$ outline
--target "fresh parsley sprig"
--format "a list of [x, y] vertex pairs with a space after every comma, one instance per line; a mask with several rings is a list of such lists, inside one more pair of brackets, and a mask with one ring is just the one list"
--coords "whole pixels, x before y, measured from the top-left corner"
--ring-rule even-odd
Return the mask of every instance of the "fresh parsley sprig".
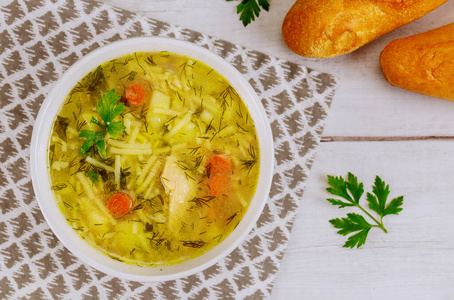
[[[266, 0], [243, 0], [238, 4], [237, 9], [237, 14], [240, 14], [240, 19], [242, 22], [244, 27], [245, 27], [253, 21], [255, 21], [255, 17], [259, 18], [259, 14], [261, 10], [260, 7], [262, 7], [265, 11], [269, 11], [270, 3]], [[225, 0], [229, 2], [232, 1], [236, 1], [234, 0]]]
[[124, 110], [124, 103], [118, 103], [120, 97], [113, 88], [104, 94], [103, 94], [95, 108], [103, 121], [102, 123], [95, 118], [93, 116], [90, 122], [100, 126], [101, 131], [82, 130], [79, 135], [79, 138], [86, 138], [85, 142], [81, 147], [79, 151], [82, 155], [86, 155], [93, 146], [95, 146], [102, 158], [106, 159], [106, 152], [105, 137], [108, 132], [111, 138], [118, 139], [120, 134], [122, 134], [126, 128], [120, 121], [112, 122], [114, 118], [121, 114]]
[[363, 183], [359, 182], [356, 176], [349, 172], [346, 180], [340, 176], [336, 177], [328, 175], [328, 182], [329, 186], [326, 190], [333, 195], [343, 198], [344, 200], [335, 199], [331, 198], [327, 199], [330, 203], [340, 208], [349, 207], [357, 207], [376, 223], [371, 225], [362, 215], [354, 213], [348, 213], [346, 217], [341, 219], [337, 218], [329, 221], [335, 228], [340, 229], [337, 233], [344, 236], [355, 233], [349, 236], [347, 241], [343, 247], [352, 248], [356, 246], [358, 248], [364, 244], [371, 228], [376, 227], [380, 228], [386, 233], [388, 232], [383, 223], [383, 216], [394, 214], [396, 215], [402, 210], [403, 196], [396, 197], [387, 204], [387, 200], [390, 192], [389, 187], [379, 176], [376, 176], [372, 189], [372, 193], [367, 193], [367, 199], [369, 208], [378, 214], [378, 219], [375, 217], [359, 204], [360, 199], [364, 192], [364, 187]]

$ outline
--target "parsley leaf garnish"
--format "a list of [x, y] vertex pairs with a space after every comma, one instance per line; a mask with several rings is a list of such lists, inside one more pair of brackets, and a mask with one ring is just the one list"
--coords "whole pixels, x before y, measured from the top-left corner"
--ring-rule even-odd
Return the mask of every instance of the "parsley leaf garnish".
[[113, 119], [124, 111], [124, 103], [117, 104], [121, 97], [118, 95], [114, 89], [112, 89], [103, 94], [101, 98], [96, 106], [96, 109], [101, 117], [104, 121], [107, 126], [109, 126]]
[[367, 193], [367, 199], [369, 208], [378, 214], [379, 220], [373, 216], [359, 204], [360, 199], [364, 192], [364, 187], [363, 183], [359, 182], [356, 176], [349, 172], [346, 180], [340, 176], [336, 177], [328, 175], [328, 182], [329, 186], [326, 190], [333, 195], [343, 198], [344, 200], [330, 198], [326, 200], [340, 208], [349, 207], [357, 207], [377, 224], [371, 224], [361, 215], [354, 213], [348, 213], [345, 218], [338, 219], [333, 219], [329, 221], [335, 228], [340, 229], [337, 233], [344, 236], [355, 233], [349, 236], [347, 241], [343, 247], [351, 248], [363, 246], [372, 227], [376, 227], [380, 228], [386, 233], [388, 232], [383, 223], [383, 217], [387, 215], [393, 214], [397, 215], [402, 209], [403, 195], [393, 199], [387, 204], [388, 197], [390, 192], [389, 187], [379, 176], [376, 176], [374, 184], [372, 187], [372, 193]]
[[79, 133], [79, 138], [85, 138], [86, 140], [84, 144], [81, 147], [79, 151], [82, 155], [86, 154], [90, 149], [95, 144], [102, 157], [106, 157], [105, 148], [104, 146], [103, 148], [104, 138], [104, 133], [100, 131], [98, 131], [82, 130], [80, 134]]
[[90, 178], [93, 183], [95, 183], [99, 182], [98, 173], [94, 170], [93, 169], [89, 171], [86, 175], [86, 177]]
[[95, 108], [103, 121], [103, 123], [99, 122], [96, 118], [92, 117], [90, 123], [93, 123], [99, 126], [103, 130], [99, 131], [83, 130], [79, 133], [79, 138], [85, 138], [86, 140], [79, 151], [81, 155], [86, 155], [89, 150], [94, 146], [95, 146], [102, 158], [106, 159], [106, 153], [105, 136], [108, 132], [111, 138], [118, 139], [120, 134], [122, 134], [126, 128], [120, 121], [116, 122], [112, 122], [114, 118], [121, 114], [124, 110], [124, 103], [118, 103], [120, 97], [113, 88], [112, 89], [103, 94]]
[[[242, 22], [244, 27], [245, 27], [253, 21], [255, 21], [255, 17], [259, 17], [259, 14], [261, 10], [260, 7], [262, 7], [265, 11], [269, 11], [270, 3], [266, 0], [243, 0], [238, 4], [237, 9], [237, 14], [240, 14], [240, 19]], [[235, 1], [233, 0], [225, 0], [228, 1]]]

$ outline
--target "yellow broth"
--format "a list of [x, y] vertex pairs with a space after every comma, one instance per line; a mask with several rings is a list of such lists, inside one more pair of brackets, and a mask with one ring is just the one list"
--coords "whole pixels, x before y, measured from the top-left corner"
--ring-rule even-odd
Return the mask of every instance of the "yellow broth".
[[[254, 125], [246, 106], [225, 78], [207, 65], [190, 58], [166, 52], [136, 53], [118, 58], [100, 65], [78, 82], [67, 97], [54, 122], [48, 150], [48, 164], [52, 187], [57, 202], [68, 223], [89, 243], [114, 259], [143, 266], [152, 266], [174, 264], [199, 256], [223, 241], [236, 227], [246, 212], [255, 192], [259, 173], [259, 147]], [[129, 105], [127, 100], [122, 113], [112, 120], [125, 126], [125, 130], [115, 138], [101, 129], [103, 121], [96, 107], [103, 95], [113, 89], [120, 98], [117, 104], [125, 102], [126, 90], [134, 84], [140, 84], [144, 91], [144, 102], [139, 105]], [[110, 196], [121, 191], [132, 197], [131, 209], [122, 217], [113, 216], [107, 205]], [[79, 151], [88, 139], [78, 136], [84, 131], [103, 132], [106, 154], [104, 159], [94, 144], [85, 154]], [[213, 156], [228, 165], [215, 183], [212, 164]]]

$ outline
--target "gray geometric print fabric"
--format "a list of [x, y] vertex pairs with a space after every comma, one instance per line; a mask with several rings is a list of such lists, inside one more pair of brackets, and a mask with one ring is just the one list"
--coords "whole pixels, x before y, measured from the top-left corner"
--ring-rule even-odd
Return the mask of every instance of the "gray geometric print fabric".
[[[0, 247], [0, 298], [37, 299], [49, 299], [53, 298], [78, 299], [116, 298], [127, 299], [261, 299], [269, 296], [281, 261], [316, 150], [318, 146], [331, 101], [337, 85], [337, 79], [329, 74], [322, 73], [194, 31], [140, 16], [90, 0], [2, 0], [0, 11]], [[85, 54], [109, 42], [133, 36], [165, 36], [188, 41], [207, 48], [225, 59], [239, 70], [255, 89], [267, 112], [274, 136], [275, 156], [275, 168], [272, 187], [267, 204], [259, 220], [244, 242], [223, 260], [212, 267], [189, 277], [166, 282], [146, 283], [123, 280], [102, 273], [81, 262], [58, 241], [45, 221], [35, 198], [29, 174], [29, 147], [34, 121], [42, 102], [53, 84], [66, 69]]]

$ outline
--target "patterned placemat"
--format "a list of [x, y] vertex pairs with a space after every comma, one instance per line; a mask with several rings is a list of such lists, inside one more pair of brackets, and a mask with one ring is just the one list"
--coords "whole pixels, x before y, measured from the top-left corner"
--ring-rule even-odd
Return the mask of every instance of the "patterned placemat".
[[[0, 254], [0, 299], [14, 298], [41, 299], [61, 298], [70, 299], [126, 298], [131, 299], [261, 299], [269, 296], [283, 255], [314, 156], [318, 146], [329, 107], [337, 85], [337, 79], [329, 74], [322, 73], [194, 31], [140, 16], [90, 0], [3, 0], [0, 9]], [[35, 198], [29, 174], [29, 147], [34, 121], [43, 100], [53, 84], [65, 70], [86, 53], [109, 42], [132, 36], [165, 36], [192, 42], [207, 48], [223, 57], [240, 71], [256, 90], [267, 112], [273, 130], [276, 161], [272, 187], [267, 204], [256, 226], [243, 243], [221, 262], [199, 273], [179, 280], [153, 283], [132, 282], [113, 277], [100, 272], [83, 263], [62, 246], [45, 221]]]

